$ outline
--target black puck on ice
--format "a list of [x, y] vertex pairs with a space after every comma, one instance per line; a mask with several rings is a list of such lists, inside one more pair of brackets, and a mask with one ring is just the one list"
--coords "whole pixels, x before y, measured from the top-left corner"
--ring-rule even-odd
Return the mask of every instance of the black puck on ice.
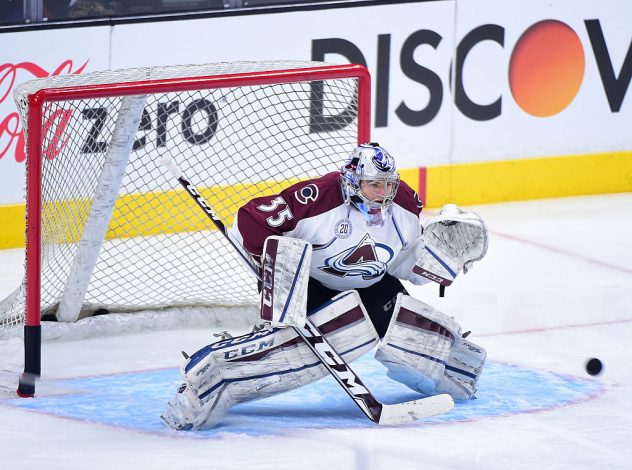
[[94, 312], [93, 315], [94, 316], [106, 315], [110, 313], [107, 309], [103, 308], [100, 308]]
[[602, 362], [599, 359], [595, 358], [590, 358], [586, 363], [585, 367], [588, 374], [592, 376], [595, 376], [601, 373], [603, 366]]

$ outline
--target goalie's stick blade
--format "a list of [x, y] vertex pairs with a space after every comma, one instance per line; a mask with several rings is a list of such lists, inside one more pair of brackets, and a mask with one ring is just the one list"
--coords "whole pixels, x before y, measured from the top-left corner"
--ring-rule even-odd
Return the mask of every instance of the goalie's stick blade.
[[392, 425], [401, 424], [442, 414], [451, 410], [454, 406], [454, 402], [451, 396], [447, 394], [438, 395], [403, 403], [387, 405], [387, 404], [382, 405], [381, 413], [378, 424], [383, 425]]

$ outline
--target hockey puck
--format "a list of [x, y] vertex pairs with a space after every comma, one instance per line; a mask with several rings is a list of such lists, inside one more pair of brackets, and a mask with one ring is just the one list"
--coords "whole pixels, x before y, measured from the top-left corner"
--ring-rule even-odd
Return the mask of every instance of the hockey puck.
[[601, 373], [603, 366], [602, 362], [599, 359], [595, 358], [590, 358], [586, 363], [585, 367], [588, 374], [592, 376], [595, 376]]
[[94, 312], [93, 315], [94, 316], [106, 315], [110, 313], [107, 309], [103, 308], [100, 308]]

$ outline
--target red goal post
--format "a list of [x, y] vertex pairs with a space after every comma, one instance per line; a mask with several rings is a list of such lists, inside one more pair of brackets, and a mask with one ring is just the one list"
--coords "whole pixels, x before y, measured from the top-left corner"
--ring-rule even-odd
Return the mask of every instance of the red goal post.
[[[239, 305], [252, 301], [253, 291], [245, 287], [248, 277], [219, 239], [184, 212], [179, 194], [167, 188], [153, 166], [160, 151], [169, 151], [196, 184], [207, 183], [214, 205], [226, 219], [247, 199], [275, 191], [290, 181], [309, 178], [337, 169], [354, 144], [370, 141], [370, 78], [367, 69], [358, 65], [332, 65], [310, 62], [242, 62], [193, 66], [134, 69], [37, 80], [19, 86], [15, 96], [25, 125], [27, 149], [27, 201], [25, 281], [21, 289], [0, 305], [0, 332], [23, 323], [26, 362], [17, 393], [25, 397], [34, 395], [34, 379], [40, 375], [41, 315], [56, 315], [60, 321], [75, 321], [101, 308], [111, 311], [130, 311], [174, 305]], [[179, 262], [198, 265], [199, 275], [209, 278], [206, 290], [218, 296], [210, 298], [199, 292], [186, 293], [186, 282], [177, 288], [186, 297], [170, 303], [175, 291], [169, 291]], [[60, 305], [73, 289], [80, 303], [72, 314], [60, 314]], [[103, 189], [114, 184], [102, 182], [110, 173], [117, 173], [114, 193], [108, 195]], [[93, 254], [79, 256], [83, 246], [95, 246], [95, 239], [101, 239]], [[110, 205], [93, 213], [100, 199], [114, 199]], [[91, 265], [76, 267], [78, 258], [93, 258]], [[110, 295], [124, 300], [109, 305], [102, 299]], [[225, 287], [212, 277], [238, 285]], [[92, 160], [106, 161], [95, 170]], [[208, 250], [215, 257], [200, 261]], [[115, 293], [119, 283], [129, 291]], [[145, 277], [150, 287], [137, 287]], [[121, 258], [133, 266], [127, 272]], [[181, 117], [180, 127], [169, 121]], [[242, 299], [238, 290], [249, 290]], [[81, 191], [72, 192], [74, 186], [81, 186]], [[160, 220], [169, 220], [165, 229]]]

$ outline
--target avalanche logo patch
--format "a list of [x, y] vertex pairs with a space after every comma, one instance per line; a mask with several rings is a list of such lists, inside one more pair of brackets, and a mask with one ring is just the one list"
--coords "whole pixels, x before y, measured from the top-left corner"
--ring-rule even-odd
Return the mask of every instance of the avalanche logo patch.
[[356, 246], [347, 249], [329, 258], [325, 259], [324, 266], [319, 266], [319, 269], [325, 272], [339, 277], [354, 276], [361, 276], [364, 280], [368, 280], [381, 277], [386, 271], [388, 266], [388, 262], [394, 257], [394, 251], [388, 245], [377, 243], [367, 234], [362, 239]]
[[304, 205], [314, 201], [318, 198], [319, 192], [318, 187], [314, 184], [308, 184], [294, 193], [296, 198], [298, 202]]
[[342, 239], [346, 239], [351, 235], [352, 231], [352, 225], [350, 219], [344, 218], [337, 222], [334, 229], [334, 233], [337, 238]]

